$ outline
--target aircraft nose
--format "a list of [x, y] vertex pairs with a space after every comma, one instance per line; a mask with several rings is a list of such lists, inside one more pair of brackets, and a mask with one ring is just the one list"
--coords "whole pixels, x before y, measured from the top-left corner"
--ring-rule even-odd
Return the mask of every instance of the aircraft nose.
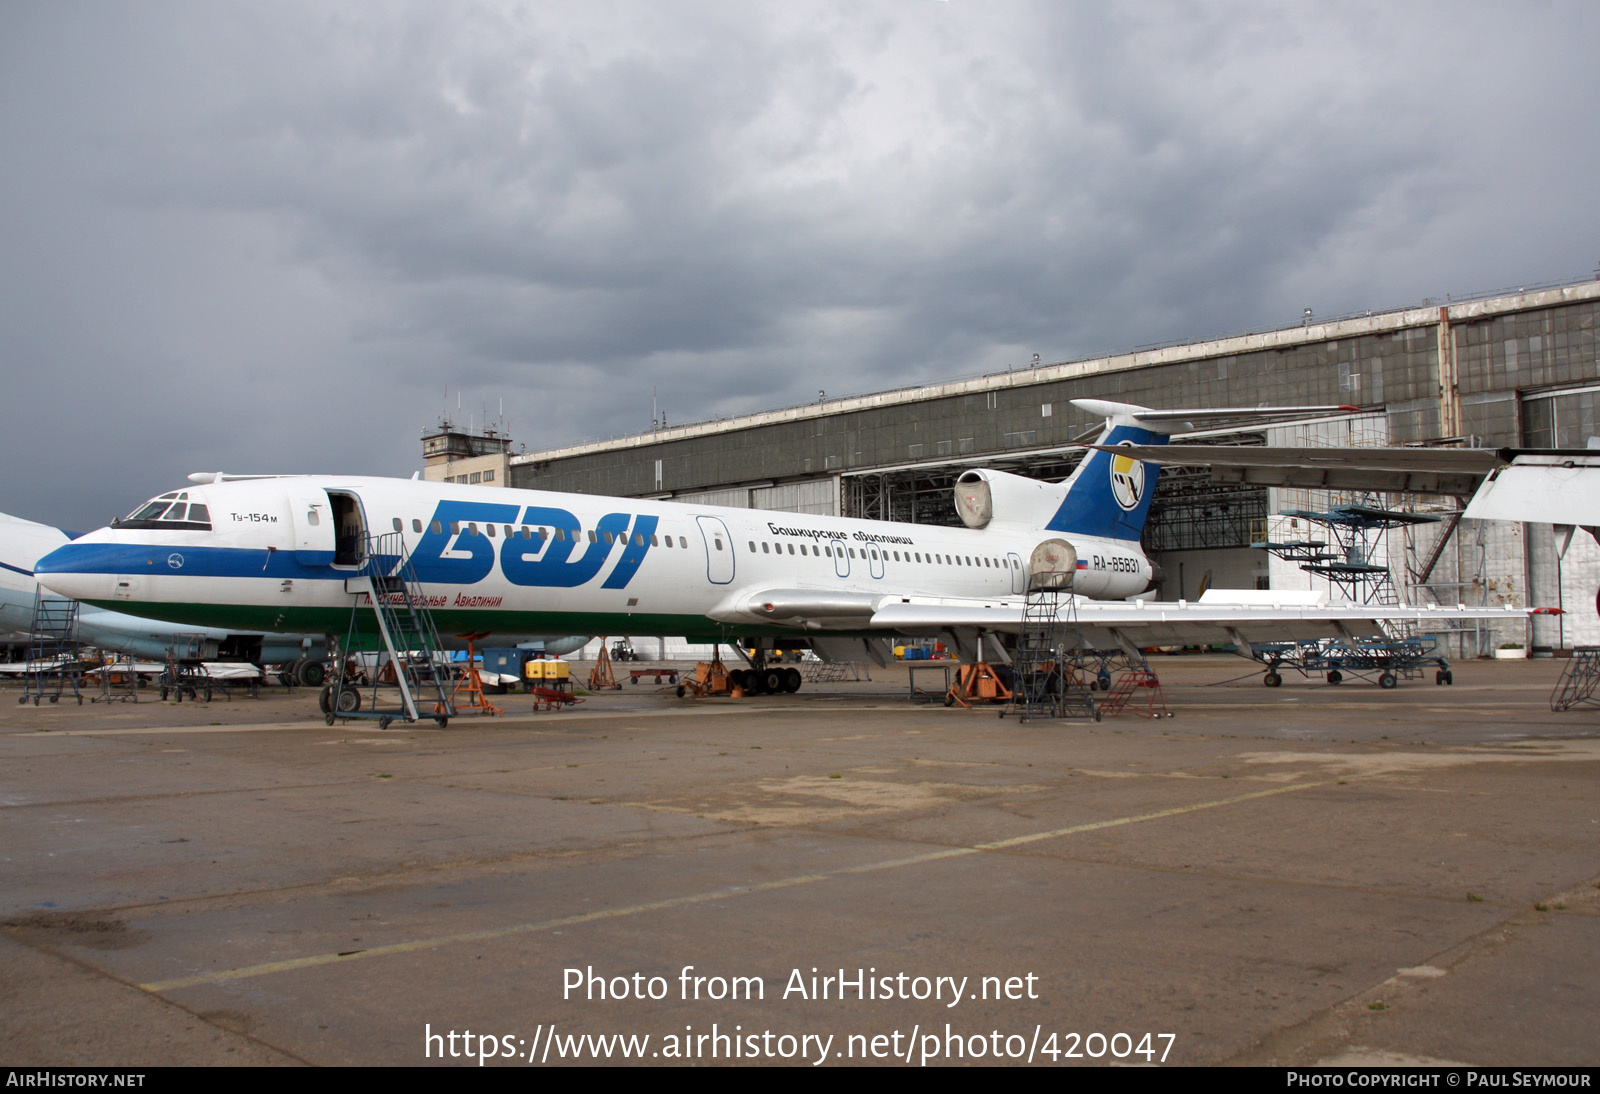
[[39, 559], [34, 568], [37, 580], [52, 592], [79, 600], [109, 599], [108, 594], [115, 575], [107, 573], [96, 557], [99, 553], [93, 545], [79, 542], [65, 544]]

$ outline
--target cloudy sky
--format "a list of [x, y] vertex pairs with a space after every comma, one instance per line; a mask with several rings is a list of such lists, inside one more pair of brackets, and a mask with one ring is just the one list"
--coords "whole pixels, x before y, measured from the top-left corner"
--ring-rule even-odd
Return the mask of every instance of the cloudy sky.
[[420, 466], [419, 433], [446, 409], [478, 423], [499, 411], [529, 450], [648, 428], [653, 388], [672, 423], [1022, 365], [1295, 322], [1305, 306], [1327, 315], [1593, 274], [1599, 263], [1600, 14], [1583, 3], [1097, 3], [924, 0], [518, 3], [86, 3], [0, 3], [0, 352], [10, 464], [0, 510], [74, 527], [101, 524], [197, 470], [410, 473]]

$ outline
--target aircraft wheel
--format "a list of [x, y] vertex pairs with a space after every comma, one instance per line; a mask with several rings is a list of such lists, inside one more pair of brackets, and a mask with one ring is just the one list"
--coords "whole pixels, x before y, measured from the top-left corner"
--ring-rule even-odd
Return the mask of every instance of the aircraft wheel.
[[759, 674], [761, 681], [761, 690], [767, 694], [780, 694], [785, 690], [784, 671], [773, 668], [769, 668]]
[[319, 661], [308, 659], [299, 663], [295, 671], [296, 682], [303, 686], [315, 688], [321, 686], [325, 681], [327, 675], [325, 666]]
[[1336, 685], [1342, 682], [1343, 677], [1341, 672], [1337, 670], [1330, 670], [1327, 674], [1326, 678], [1329, 685]]
[[791, 694], [797, 692], [802, 685], [803, 679], [799, 670], [791, 667], [783, 670], [784, 682], [784, 691]]
[[1105, 691], [1111, 690], [1112, 684], [1111, 676], [1107, 673], [1102, 673], [1097, 676], [1096, 682], [1100, 690]]
[[1397, 677], [1391, 672], [1386, 671], [1380, 675], [1378, 682], [1381, 689], [1394, 689], [1397, 685]]
[[1275, 688], [1281, 686], [1282, 678], [1280, 674], [1274, 671], [1268, 671], [1263, 678], [1263, 685], [1270, 688]]

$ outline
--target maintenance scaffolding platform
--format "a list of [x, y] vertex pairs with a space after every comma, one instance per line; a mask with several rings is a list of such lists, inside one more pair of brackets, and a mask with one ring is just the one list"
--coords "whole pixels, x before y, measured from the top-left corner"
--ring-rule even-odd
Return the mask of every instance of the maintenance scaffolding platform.
[[1390, 529], [1438, 523], [1440, 516], [1352, 504], [1333, 507], [1327, 511], [1285, 510], [1279, 515], [1326, 529], [1329, 537], [1278, 541], [1265, 534], [1250, 546], [1265, 550], [1287, 561], [1297, 562], [1304, 571], [1324, 578], [1353, 603], [1393, 605], [1399, 603], [1389, 564], [1386, 537]]
[[1436, 685], [1453, 685], [1453, 674], [1449, 661], [1439, 653], [1437, 639], [1432, 635], [1414, 635], [1395, 639], [1327, 639], [1303, 642], [1257, 643], [1250, 648], [1250, 657], [1266, 666], [1263, 683], [1267, 687], [1281, 687], [1283, 671], [1297, 671], [1308, 677], [1320, 673], [1329, 685], [1338, 685], [1349, 675], [1375, 682], [1383, 689], [1395, 688], [1400, 680], [1421, 678], [1431, 666]]

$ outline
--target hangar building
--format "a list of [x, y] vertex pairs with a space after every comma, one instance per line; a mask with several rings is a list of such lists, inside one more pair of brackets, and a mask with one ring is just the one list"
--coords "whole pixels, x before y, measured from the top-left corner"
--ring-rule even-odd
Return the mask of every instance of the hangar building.
[[[1600, 281], [1585, 281], [1303, 324], [1293, 327], [1027, 368], [652, 430], [639, 434], [512, 456], [503, 438], [479, 444], [446, 426], [424, 436], [429, 478], [923, 523], [956, 524], [950, 489], [961, 470], [982, 465], [1050, 479], [1067, 475], [1083, 453], [1074, 446], [1102, 424], [1071, 405], [1071, 398], [1109, 399], [1156, 407], [1349, 404], [1360, 410], [1341, 417], [1181, 439], [1224, 443], [1580, 447], [1599, 431], [1600, 367], [1597, 357]], [[1459, 499], [1419, 495], [1360, 496], [1215, 483], [1206, 470], [1178, 468], [1162, 473], [1145, 536], [1145, 548], [1167, 573], [1163, 599], [1194, 598], [1204, 588], [1318, 588], [1323, 580], [1263, 545], [1320, 533], [1286, 512], [1322, 511], [1345, 502], [1408, 510], [1439, 519], [1383, 534], [1376, 542], [1345, 544], [1388, 568], [1386, 588], [1359, 590], [1357, 599], [1396, 597], [1410, 603], [1549, 605], [1573, 608], [1572, 615], [1537, 618], [1531, 637], [1535, 652], [1600, 642], [1600, 622], [1593, 609], [1600, 572], [1600, 548], [1581, 535], [1560, 559], [1549, 526], [1458, 521]], [[1522, 634], [1480, 632], [1455, 638], [1457, 654], [1482, 652]]]

